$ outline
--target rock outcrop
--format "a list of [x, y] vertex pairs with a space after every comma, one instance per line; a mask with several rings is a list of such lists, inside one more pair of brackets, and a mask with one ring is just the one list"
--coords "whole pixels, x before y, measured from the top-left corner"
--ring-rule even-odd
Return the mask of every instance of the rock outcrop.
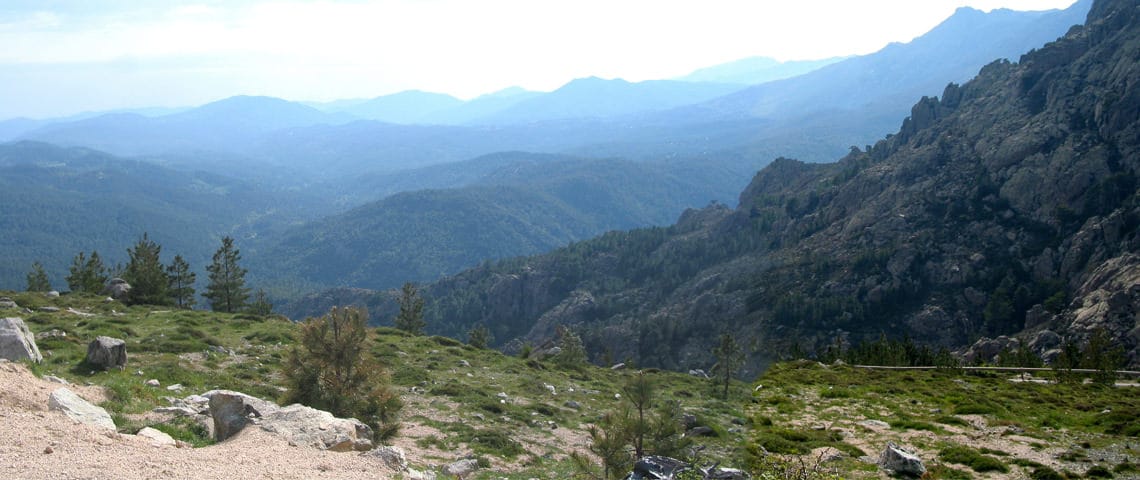
[[100, 293], [102, 295], [106, 295], [115, 300], [123, 300], [127, 298], [131, 289], [131, 284], [120, 278], [112, 278], [106, 285]]
[[89, 344], [86, 358], [86, 362], [91, 366], [105, 370], [113, 368], [121, 369], [125, 367], [127, 360], [126, 344], [124, 340], [103, 336], [99, 336]]
[[0, 318], [0, 358], [14, 361], [27, 360], [38, 363], [42, 360], [42, 356], [35, 341], [35, 337], [21, 318], [12, 317], [10, 318]]
[[105, 409], [91, 404], [66, 388], [59, 388], [51, 393], [49, 397], [49, 409], [60, 412], [77, 422], [112, 431], [117, 429], [111, 417]]
[[274, 403], [239, 392], [223, 390], [205, 392], [201, 397], [208, 398], [209, 414], [212, 418], [215, 440], [223, 441], [237, 434], [248, 425], [253, 424], [288, 441], [292, 445], [307, 446], [334, 451], [366, 451], [372, 448], [371, 438], [373, 433], [370, 427], [355, 419], [337, 418], [328, 412], [297, 404], [281, 407]]
[[927, 471], [921, 459], [916, 455], [900, 447], [892, 442], [888, 444], [880, 456], [878, 464], [882, 468], [891, 472], [896, 475], [900, 475], [910, 477], [920, 477]]

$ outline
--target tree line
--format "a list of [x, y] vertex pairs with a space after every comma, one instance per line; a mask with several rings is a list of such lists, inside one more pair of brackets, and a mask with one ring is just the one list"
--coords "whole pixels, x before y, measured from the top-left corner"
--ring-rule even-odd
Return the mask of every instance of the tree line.
[[[177, 307], [181, 309], [192, 309], [197, 303], [196, 274], [182, 255], [176, 255], [168, 265], [161, 261], [161, 246], [145, 233], [134, 245], [127, 249], [128, 261], [125, 265], [106, 266], [98, 252], [93, 250], [89, 255], [81, 251], [73, 258], [66, 281], [71, 292], [98, 294], [104, 293], [112, 279], [121, 279], [131, 286], [122, 299], [127, 304], [141, 304]], [[240, 266], [241, 256], [232, 237], [225, 236], [207, 268], [208, 280], [203, 297], [209, 302], [211, 310], [228, 313], [247, 312], [264, 315], [272, 313], [272, 305], [263, 289], [253, 295], [245, 283], [246, 270]], [[27, 291], [48, 291], [53, 289], [41, 262], [34, 262], [27, 276]]]

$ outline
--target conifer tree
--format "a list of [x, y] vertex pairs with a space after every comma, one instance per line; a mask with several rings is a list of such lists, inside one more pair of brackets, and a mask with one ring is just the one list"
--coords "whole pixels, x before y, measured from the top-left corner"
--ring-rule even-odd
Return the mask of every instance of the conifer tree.
[[171, 264], [167, 268], [167, 272], [169, 279], [169, 293], [175, 304], [181, 309], [189, 309], [193, 307], [196, 302], [194, 284], [196, 280], [196, 273], [192, 272], [189, 265], [180, 255], [176, 255]]
[[222, 239], [222, 245], [213, 256], [212, 264], [207, 267], [209, 274], [209, 283], [203, 296], [209, 300], [213, 311], [235, 313], [244, 309], [249, 296], [249, 289], [245, 287], [244, 278], [247, 271], [238, 265], [241, 258], [239, 250], [235, 246], [232, 238], [227, 236]]
[[407, 282], [402, 287], [399, 302], [399, 311], [394, 321], [394, 326], [399, 329], [417, 335], [422, 335], [426, 324], [423, 315], [424, 300], [420, 296], [417, 288], [413, 283]]
[[468, 344], [479, 349], [486, 349], [493, 340], [493, 336], [487, 326], [481, 323], [475, 327], [468, 331]]
[[250, 304], [248, 309], [249, 313], [262, 316], [272, 315], [273, 305], [269, 299], [267, 294], [263, 289], [259, 289], [254, 296], [254, 300]]
[[727, 399], [730, 382], [732, 378], [743, 364], [745, 359], [743, 350], [735, 340], [731, 334], [721, 334], [719, 344], [714, 348], [713, 352], [717, 359], [717, 362], [712, 369], [714, 376], [714, 381], [723, 385], [722, 398]]
[[51, 290], [50, 282], [46, 273], [42, 265], [38, 261], [33, 263], [32, 270], [26, 275], [27, 286], [26, 290], [30, 292], [46, 292]]
[[587, 353], [579, 335], [569, 328], [561, 325], [555, 329], [558, 336], [558, 345], [561, 351], [555, 358], [557, 363], [563, 367], [578, 368], [583, 366], [587, 361]]
[[168, 292], [169, 282], [165, 267], [160, 260], [161, 247], [144, 233], [140, 239], [133, 248], [128, 249], [129, 260], [122, 277], [132, 286], [128, 298], [128, 304], [167, 305], [172, 304]]
[[99, 293], [104, 287], [108, 279], [106, 269], [97, 251], [92, 251], [91, 256], [87, 258], [84, 252], [80, 252], [74, 257], [66, 280], [71, 291], [76, 292]]
[[284, 375], [288, 388], [284, 403], [298, 403], [329, 411], [337, 416], [358, 418], [373, 427], [377, 440], [393, 435], [398, 427], [394, 417], [402, 406], [399, 396], [389, 388], [390, 381], [385, 369], [370, 356], [370, 341], [367, 331], [368, 312], [361, 308], [334, 308], [326, 316], [318, 318], [310, 318], [301, 324], [301, 337], [299, 343], [290, 350], [284, 362]]

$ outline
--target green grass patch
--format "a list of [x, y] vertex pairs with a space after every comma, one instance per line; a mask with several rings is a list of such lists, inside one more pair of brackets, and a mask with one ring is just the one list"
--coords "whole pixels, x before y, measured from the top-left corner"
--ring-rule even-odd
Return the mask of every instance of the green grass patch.
[[975, 449], [967, 446], [956, 445], [944, 448], [939, 452], [938, 457], [942, 460], [951, 463], [964, 465], [979, 473], [994, 471], [1005, 473], [1009, 473], [1009, 467], [999, 459], [991, 456], [986, 455]]

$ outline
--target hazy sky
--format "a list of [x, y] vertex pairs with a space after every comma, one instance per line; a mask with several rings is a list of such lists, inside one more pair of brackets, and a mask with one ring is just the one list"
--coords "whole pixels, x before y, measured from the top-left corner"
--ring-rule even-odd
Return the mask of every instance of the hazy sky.
[[322, 100], [373, 97], [409, 89], [436, 91], [467, 98], [515, 85], [535, 90], [551, 90], [575, 78], [593, 75], [635, 81], [679, 76], [699, 68], [751, 56], [767, 56], [785, 60], [872, 53], [890, 42], [906, 42], [929, 30], [962, 6], [1035, 10], [1069, 7], [1075, 0], [633, 0], [421, 0], [329, 1], [221, 0], [0, 0], [0, 119], [18, 116], [45, 117], [124, 107], [195, 105], [238, 94], [270, 95], [295, 100]]

